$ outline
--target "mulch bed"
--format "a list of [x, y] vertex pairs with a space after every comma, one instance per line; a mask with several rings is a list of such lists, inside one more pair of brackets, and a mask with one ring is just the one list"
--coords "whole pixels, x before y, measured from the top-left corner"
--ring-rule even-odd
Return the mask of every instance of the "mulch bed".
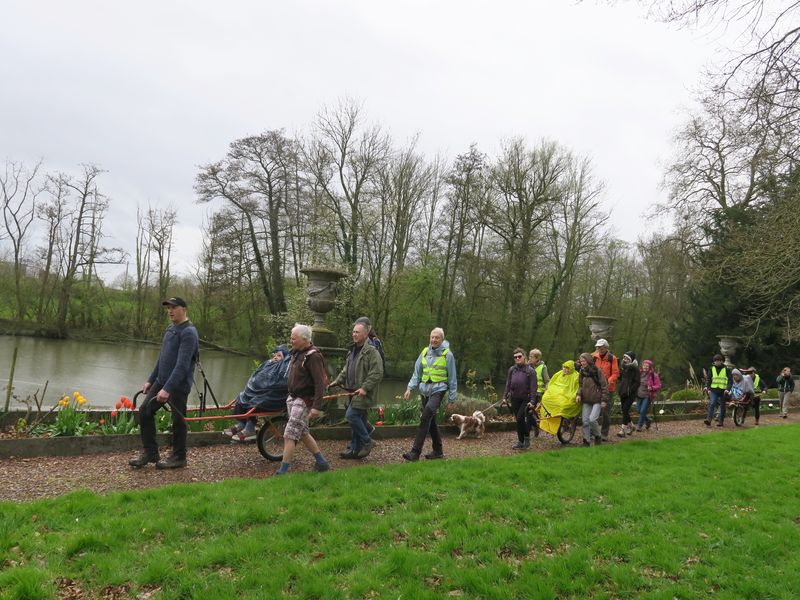
[[[49, 457], [0, 459], [3, 483], [0, 487], [0, 500], [25, 501], [58, 496], [72, 491], [86, 489], [97, 493], [158, 487], [173, 483], [214, 482], [235, 478], [266, 479], [274, 475], [280, 465], [262, 458], [254, 444], [232, 444], [189, 449], [187, 468], [169, 471], [157, 471], [151, 464], [142, 469], [129, 468], [126, 461], [139, 453], [96, 454], [76, 457]], [[339, 454], [347, 443], [339, 440], [319, 441], [320, 447], [335, 470], [371, 465], [397, 464], [404, 462], [401, 455], [410, 448], [411, 438], [380, 440], [368, 458], [357, 461], [340, 459]], [[467, 438], [457, 441], [453, 435], [445, 436], [445, 453], [448, 460], [472, 457], [513, 455], [520, 452], [510, 449], [516, 440], [515, 431], [488, 433], [481, 439]], [[657, 427], [621, 440], [615, 436], [618, 426], [612, 426], [612, 444], [624, 443], [629, 439], [651, 439], [718, 432], [719, 428], [705, 426], [701, 420], [661, 422]], [[555, 437], [542, 433], [541, 437], [532, 439], [531, 451], [561, 451], [562, 446]], [[301, 444], [296, 452], [292, 472], [311, 471], [314, 460]], [[763, 415], [760, 426], [775, 426], [794, 422], [793, 416], [785, 420], [776, 415]], [[567, 448], [581, 446], [580, 430]], [[729, 418], [723, 430], [737, 429]], [[755, 425], [749, 414], [745, 429]], [[429, 451], [429, 439], [425, 451]]]

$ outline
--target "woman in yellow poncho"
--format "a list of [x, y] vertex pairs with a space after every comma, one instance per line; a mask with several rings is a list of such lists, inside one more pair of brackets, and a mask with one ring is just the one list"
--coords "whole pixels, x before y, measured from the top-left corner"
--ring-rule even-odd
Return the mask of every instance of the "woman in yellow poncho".
[[562, 363], [562, 370], [553, 375], [542, 397], [540, 415], [540, 427], [551, 434], [556, 435], [561, 422], [561, 417], [574, 417], [578, 415], [581, 409], [580, 405], [575, 402], [579, 386], [579, 374], [575, 369], [575, 362], [570, 360]]

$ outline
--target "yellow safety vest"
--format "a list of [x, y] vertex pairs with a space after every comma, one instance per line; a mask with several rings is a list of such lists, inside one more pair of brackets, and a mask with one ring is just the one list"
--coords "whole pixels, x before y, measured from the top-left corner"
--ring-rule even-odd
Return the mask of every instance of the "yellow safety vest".
[[537, 393], [540, 394], [545, 390], [543, 377], [542, 375], [545, 365], [542, 361], [540, 364], [535, 367], [537, 378]]
[[728, 379], [726, 367], [722, 367], [720, 371], [717, 371], [717, 367], [713, 366], [711, 367], [712, 379], [710, 387], [716, 389], [727, 389]]
[[446, 347], [441, 355], [436, 358], [432, 365], [428, 366], [426, 357], [429, 349], [427, 345], [421, 353], [422, 363], [422, 382], [448, 382], [446, 363], [446, 356], [449, 351]]
[[754, 382], [754, 388], [756, 392], [758, 392], [760, 383], [760, 376], [757, 374], [755, 374], [753, 384]]

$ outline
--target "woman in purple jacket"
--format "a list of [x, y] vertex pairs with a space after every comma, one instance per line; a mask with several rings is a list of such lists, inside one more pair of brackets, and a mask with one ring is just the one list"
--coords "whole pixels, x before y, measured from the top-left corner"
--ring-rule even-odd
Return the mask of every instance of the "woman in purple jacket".
[[527, 421], [527, 406], [530, 402], [535, 405], [536, 399], [537, 382], [535, 369], [526, 363], [526, 352], [521, 348], [516, 348], [513, 353], [514, 365], [509, 369], [507, 377], [504, 398], [510, 402], [512, 411], [516, 418], [518, 441], [512, 449], [525, 449], [530, 447], [530, 426]]

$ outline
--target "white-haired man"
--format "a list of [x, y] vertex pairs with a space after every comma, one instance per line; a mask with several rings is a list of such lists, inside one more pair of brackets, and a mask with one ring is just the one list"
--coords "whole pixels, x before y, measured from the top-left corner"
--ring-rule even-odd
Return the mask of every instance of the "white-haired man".
[[297, 442], [301, 441], [312, 454], [315, 460], [314, 470], [319, 471], [328, 471], [330, 467], [309, 430], [309, 419], [318, 417], [321, 413], [322, 400], [327, 384], [323, 355], [312, 343], [311, 327], [297, 323], [292, 330], [290, 339], [292, 359], [289, 366], [287, 407], [288, 419], [284, 432], [284, 446], [283, 457], [278, 474], [283, 475], [288, 471], [296, 448]]
[[456, 365], [454, 355], [449, 349], [449, 343], [445, 340], [444, 331], [437, 327], [430, 332], [430, 344], [423, 349], [415, 364], [414, 371], [403, 397], [406, 401], [410, 399], [412, 390], [418, 387], [421, 396], [422, 410], [420, 422], [411, 450], [402, 456], [407, 461], [419, 460], [426, 437], [430, 433], [432, 444], [432, 452], [425, 455], [425, 459], [439, 459], [444, 457], [442, 440], [436, 422], [436, 415], [444, 395], [448, 394], [447, 410], [451, 411], [457, 395]]

